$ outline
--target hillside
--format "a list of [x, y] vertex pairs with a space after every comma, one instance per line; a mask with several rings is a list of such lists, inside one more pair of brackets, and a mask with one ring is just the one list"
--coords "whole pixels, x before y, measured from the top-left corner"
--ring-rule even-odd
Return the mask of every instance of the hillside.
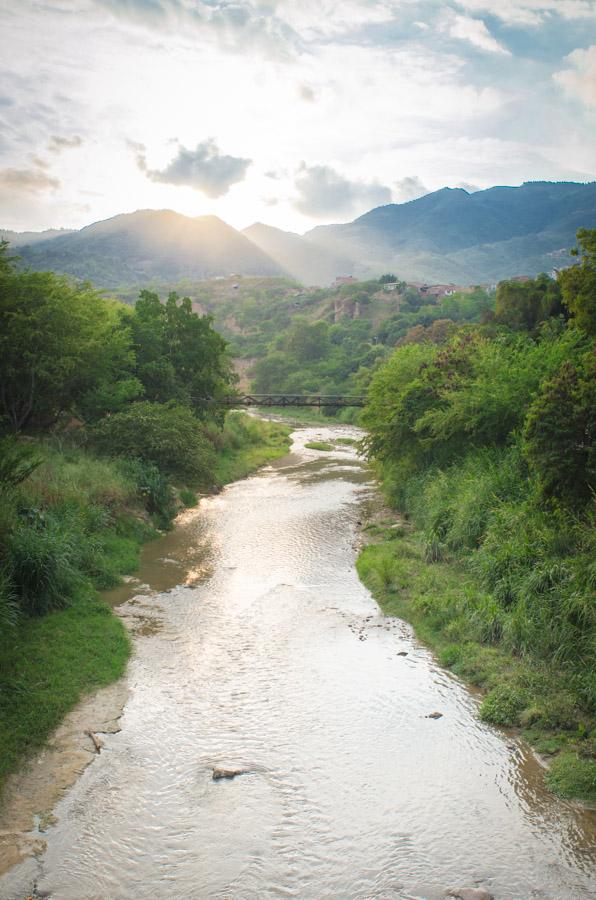
[[168, 210], [144, 210], [111, 218], [88, 226], [77, 232], [57, 237], [22, 248], [20, 252], [24, 264], [38, 270], [50, 269], [93, 281], [99, 286], [106, 288], [122, 285], [145, 285], [149, 282], [192, 278], [199, 279], [238, 272], [248, 275], [279, 275], [282, 271], [277, 264], [244, 236], [215, 216], [190, 218]]
[[54, 238], [73, 233], [72, 229], [59, 229], [58, 228], [45, 230], [40, 232], [31, 231], [23, 232], [17, 232], [12, 230], [0, 229], [0, 241], [4, 240], [9, 242], [13, 248], [35, 244], [40, 242], [53, 240]]
[[25, 265], [38, 270], [51, 269], [93, 281], [103, 288], [206, 279], [234, 274], [249, 276], [289, 276], [305, 285], [329, 285], [337, 275], [353, 274], [370, 279], [390, 270], [406, 281], [449, 282], [460, 284], [492, 283], [520, 274], [532, 275], [569, 264], [568, 250], [575, 242], [576, 229], [596, 225], [596, 184], [533, 182], [517, 187], [495, 187], [469, 194], [465, 190], [445, 188], [410, 202], [377, 207], [349, 224], [318, 226], [302, 236], [258, 223], [240, 232], [213, 216], [190, 218], [168, 210], [144, 210], [98, 222], [72, 233], [64, 232], [8, 236], [18, 249]]
[[292, 277], [304, 285], [324, 285], [333, 282], [338, 274], [351, 274], [355, 265], [347, 256], [335, 253], [324, 247], [319, 247], [308, 241], [302, 236], [260, 223], [256, 223], [244, 230], [243, 234], [253, 243], [269, 256]]
[[356, 262], [356, 273], [371, 275], [391, 269], [407, 280], [471, 283], [492, 282], [520, 274], [534, 274], [568, 264], [567, 249], [574, 244], [577, 227], [596, 225], [596, 184], [530, 182], [518, 187], [495, 187], [469, 194], [465, 190], [445, 188], [409, 202], [378, 207], [348, 224], [320, 226], [307, 233], [304, 239], [318, 248], [347, 256]]

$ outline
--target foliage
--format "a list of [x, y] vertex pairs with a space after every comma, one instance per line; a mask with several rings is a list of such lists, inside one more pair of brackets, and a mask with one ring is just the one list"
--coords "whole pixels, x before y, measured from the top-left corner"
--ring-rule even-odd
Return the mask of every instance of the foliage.
[[143, 498], [144, 504], [148, 512], [153, 515], [158, 526], [163, 529], [169, 528], [176, 513], [176, 506], [174, 492], [169, 479], [158, 467], [154, 462], [139, 458], [119, 460], [119, 469], [131, 478], [139, 494]]
[[[551, 303], [554, 282], [538, 279], [542, 295], [533, 282], [526, 293], [501, 292], [501, 323], [460, 327], [445, 343], [404, 343], [372, 375], [362, 419], [369, 432], [364, 445], [375, 460], [387, 494], [418, 529], [418, 557], [426, 576], [413, 569], [398, 542], [365, 550], [358, 565], [364, 579], [441, 652], [441, 659], [458, 673], [489, 689], [480, 714], [492, 724], [530, 727], [540, 740], [553, 731], [573, 750], [551, 785], [566, 795], [588, 796], [593, 769], [578, 760], [577, 735], [589, 732], [595, 708], [596, 610], [593, 600], [596, 586], [595, 552], [596, 530], [593, 516], [595, 375], [593, 346], [576, 319], [565, 323]], [[448, 579], [455, 566], [460, 573], [459, 590]]]
[[576, 797], [592, 802], [594, 798], [595, 746], [589, 718], [596, 704], [593, 695], [593, 670], [582, 673], [573, 668], [550, 664], [539, 651], [536, 655], [514, 655], [504, 647], [494, 623], [502, 613], [466, 565], [466, 558], [436, 564], [425, 560], [424, 544], [420, 536], [407, 527], [400, 529], [375, 527], [375, 543], [366, 546], [357, 559], [358, 574], [374, 594], [386, 614], [398, 616], [412, 623], [418, 636], [436, 652], [441, 664], [450, 668], [458, 676], [486, 691], [481, 708], [481, 717], [496, 725], [522, 727], [539, 752], [557, 753], [563, 747], [565, 752], [555, 759], [546, 780], [550, 787], [563, 796]]
[[209, 400], [228, 392], [232, 378], [230, 364], [225, 353], [226, 343], [212, 327], [212, 319], [207, 316], [199, 316], [193, 312], [190, 299], [186, 297], [181, 300], [174, 291], [169, 294], [165, 303], [161, 303], [157, 293], [142, 290], [135, 306], [134, 314], [130, 320], [137, 363], [135, 373], [142, 385], [147, 399], [156, 402], [174, 401], [190, 405], [196, 412], [204, 415], [209, 408]]
[[0, 407], [11, 428], [18, 430], [31, 423], [52, 424], [61, 411], [72, 408], [78, 399], [107, 377], [116, 356], [125, 367], [130, 362], [126, 331], [119, 330], [116, 306], [86, 285], [73, 285], [64, 278], [51, 273], [18, 273], [9, 265], [0, 270]]
[[565, 312], [562, 302], [562, 295], [560, 285], [545, 274], [540, 274], [536, 279], [503, 281], [497, 286], [495, 312], [497, 321], [512, 328], [530, 331], [536, 328], [539, 323], [551, 317], [561, 315]]
[[42, 615], [52, 610], [64, 608], [70, 604], [81, 586], [77, 562], [78, 550], [74, 541], [74, 535], [51, 520], [41, 519], [33, 525], [25, 518], [9, 536], [3, 549], [11, 581], [22, 609], [27, 615]]
[[28, 754], [41, 747], [69, 710], [87, 693], [117, 679], [123, 674], [130, 649], [130, 642], [122, 622], [105, 605], [83, 594], [72, 607], [33, 619], [24, 619], [9, 633], [0, 631], [0, 788], [9, 772], [14, 771]]
[[213, 448], [207, 439], [201, 426], [189, 408], [172, 402], [163, 404], [146, 401], [129, 404], [126, 410], [104, 418], [92, 430], [92, 440], [97, 448], [110, 455], [136, 458], [153, 463], [164, 473], [188, 479], [193, 482], [207, 484], [212, 478], [215, 461]]
[[0, 441], [0, 496], [4, 493], [27, 479], [40, 464], [42, 460], [34, 446], [20, 443], [13, 437], [6, 437]]
[[545, 386], [528, 410], [524, 433], [526, 454], [529, 462], [539, 474], [541, 488], [545, 497], [556, 497], [574, 506], [582, 506], [593, 496], [596, 485], [596, 408], [594, 402], [596, 394], [596, 358], [593, 347], [575, 360], [566, 359]]
[[323, 441], [311, 441], [304, 444], [305, 448], [321, 451], [333, 451], [333, 445], [327, 442]]
[[562, 291], [563, 300], [578, 327], [582, 328], [586, 333], [592, 336], [596, 335], [596, 229], [578, 229], [577, 237], [580, 248], [574, 252], [581, 257], [579, 265], [565, 269], [558, 274], [558, 282]]

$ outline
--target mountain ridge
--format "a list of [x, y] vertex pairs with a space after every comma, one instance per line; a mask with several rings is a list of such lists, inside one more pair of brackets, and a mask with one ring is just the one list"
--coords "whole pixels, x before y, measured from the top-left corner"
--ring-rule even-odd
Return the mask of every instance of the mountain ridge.
[[318, 226], [301, 235], [257, 222], [239, 232], [215, 215], [188, 217], [170, 210], [139, 210], [90, 224], [75, 232], [59, 233], [18, 247], [23, 263], [34, 269], [49, 268], [92, 281], [104, 288], [228, 275], [288, 276], [308, 285], [331, 283], [339, 274], [373, 278], [389, 270], [407, 281], [452, 282], [463, 284], [492, 282], [522, 274], [534, 275], [570, 263], [567, 251], [574, 243], [578, 227], [596, 227], [596, 183], [535, 181], [517, 187], [497, 186], [470, 193], [461, 188], [444, 188], [408, 202], [377, 207], [347, 223]]

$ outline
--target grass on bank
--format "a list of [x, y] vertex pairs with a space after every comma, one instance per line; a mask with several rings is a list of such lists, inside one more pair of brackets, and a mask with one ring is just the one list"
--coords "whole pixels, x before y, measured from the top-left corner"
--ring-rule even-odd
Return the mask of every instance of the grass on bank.
[[486, 693], [479, 714], [484, 721], [498, 726], [517, 727], [541, 754], [554, 757], [545, 778], [550, 789], [562, 796], [577, 798], [591, 805], [596, 804], [596, 733], [582, 693], [582, 687], [573, 671], [514, 655], [492, 641], [486, 630], [485, 608], [495, 601], [482, 590], [472, 575], [458, 562], [429, 562], [421, 537], [405, 528], [400, 529], [372, 526], [368, 530], [379, 542], [364, 547], [357, 561], [358, 574], [387, 614], [403, 618], [413, 625], [419, 638], [434, 650], [440, 663], [468, 682], [481, 688]]
[[230, 413], [227, 418], [222, 435], [222, 441], [218, 448], [215, 471], [216, 480], [219, 485], [224, 485], [247, 476], [262, 466], [284, 455], [289, 451], [291, 428], [286, 425], [249, 416], [242, 413]]
[[[194, 487], [179, 487], [176, 492], [154, 465], [96, 456], [90, 450], [49, 441], [37, 444], [43, 463], [16, 489], [0, 493], [0, 723], [0, 791], [7, 776], [44, 743], [65, 716], [84, 695], [121, 677], [130, 653], [130, 639], [120, 619], [99, 598], [97, 591], [117, 585], [123, 574], [137, 571], [142, 543], [159, 534], [155, 526], [167, 528], [179, 505], [196, 505], [197, 495]], [[249, 474], [260, 466], [288, 451], [290, 428], [239, 414], [231, 414], [217, 435], [215, 479], [218, 486]]]
[[304, 444], [305, 448], [319, 451], [328, 452], [334, 450], [333, 444], [325, 441], [312, 441]]

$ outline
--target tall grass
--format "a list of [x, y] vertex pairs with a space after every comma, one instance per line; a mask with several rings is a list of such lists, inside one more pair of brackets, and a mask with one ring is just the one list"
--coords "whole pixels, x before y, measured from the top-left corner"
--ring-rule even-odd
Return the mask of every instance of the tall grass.
[[596, 653], [596, 604], [595, 523], [588, 515], [580, 516], [553, 505], [546, 508], [540, 502], [537, 486], [527, 471], [518, 443], [509, 447], [473, 450], [457, 463], [443, 469], [435, 467], [403, 479], [399, 488], [403, 509], [423, 534], [426, 562], [456, 559], [468, 569], [491, 601], [472, 605], [468, 612], [486, 638], [502, 644], [508, 651], [576, 669], [586, 696], [593, 691]]

